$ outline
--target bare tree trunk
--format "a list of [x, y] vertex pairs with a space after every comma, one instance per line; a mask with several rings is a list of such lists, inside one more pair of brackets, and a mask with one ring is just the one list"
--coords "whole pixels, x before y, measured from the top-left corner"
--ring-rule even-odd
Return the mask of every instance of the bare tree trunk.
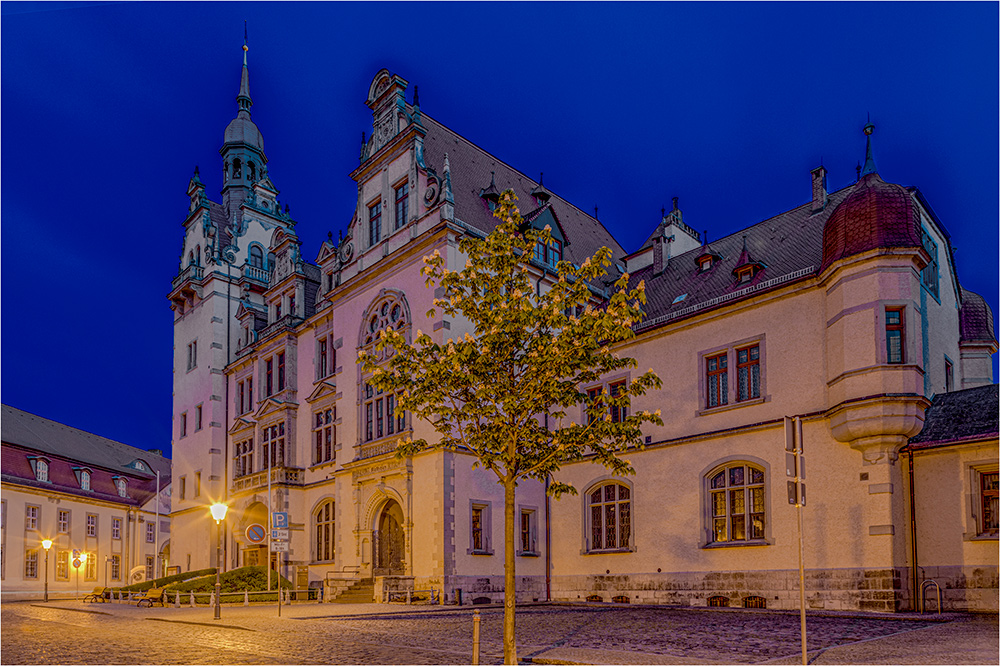
[[505, 581], [504, 617], [503, 633], [504, 663], [509, 665], [517, 664], [515, 633], [515, 543], [514, 539], [515, 495], [515, 479], [509, 475], [504, 481], [505, 496], [504, 531], [505, 565], [504, 563]]

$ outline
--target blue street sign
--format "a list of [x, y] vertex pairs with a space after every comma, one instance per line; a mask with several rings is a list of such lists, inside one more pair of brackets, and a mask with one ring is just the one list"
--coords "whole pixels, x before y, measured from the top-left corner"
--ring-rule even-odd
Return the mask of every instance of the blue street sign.
[[272, 512], [272, 529], [288, 529], [288, 516], [287, 512]]

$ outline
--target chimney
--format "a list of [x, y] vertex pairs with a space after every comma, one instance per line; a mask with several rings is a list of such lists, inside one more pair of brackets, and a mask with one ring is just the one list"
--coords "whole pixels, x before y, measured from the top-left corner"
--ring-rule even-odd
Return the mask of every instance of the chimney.
[[662, 273], [664, 268], [663, 253], [663, 237], [662, 232], [658, 232], [652, 239], [653, 265], [653, 274], [658, 275]]
[[821, 166], [811, 170], [812, 180], [812, 212], [815, 213], [824, 209], [827, 202], [827, 185], [826, 176], [827, 172], [825, 167]]

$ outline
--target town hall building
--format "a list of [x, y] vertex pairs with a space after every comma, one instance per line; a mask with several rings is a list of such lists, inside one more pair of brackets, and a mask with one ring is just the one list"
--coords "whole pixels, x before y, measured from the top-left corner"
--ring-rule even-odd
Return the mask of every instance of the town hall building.
[[[252, 120], [249, 72], [245, 54], [235, 116], [225, 130], [219, 165], [224, 172], [221, 201], [211, 200], [197, 170], [189, 182], [181, 264], [168, 296], [174, 313], [172, 563], [188, 570], [216, 565], [216, 526], [207, 505], [226, 501], [223, 567], [270, 563], [299, 587], [323, 587], [328, 601], [352, 586], [380, 602], [407, 590], [433, 590], [446, 603], [498, 600], [503, 594], [503, 488], [463, 452], [431, 450], [400, 459], [393, 454], [400, 436], [435, 440], [432, 426], [395, 410], [395, 397], [375, 391], [356, 359], [384, 328], [396, 329], [412, 340], [419, 329], [440, 342], [474, 332], [467, 321], [426, 318], [435, 296], [420, 273], [424, 256], [440, 251], [452, 269], [465, 265], [457, 240], [490, 233], [501, 191], [512, 189], [527, 224], [552, 230], [553, 244], [537, 247], [530, 269], [541, 291], [555, 277], [558, 261], [583, 262], [604, 245], [613, 252], [612, 276], [593, 290], [599, 303], [623, 271], [646, 284], [645, 318], [633, 339], [616, 350], [666, 378], [662, 389], [635, 399], [630, 409], [663, 411], [663, 426], [645, 425], [643, 448], [626, 454], [637, 474], [615, 478], [596, 462], [568, 465], [555, 478], [575, 485], [580, 495], [551, 499], [542, 483], [521, 483], [516, 494], [518, 599], [792, 608], [798, 606], [798, 510], [786, 497], [785, 416], [798, 417], [803, 432], [807, 501], [802, 509], [807, 599], [810, 608], [894, 611], [914, 608], [927, 579], [940, 584], [946, 609], [997, 610], [997, 391], [990, 361], [998, 346], [988, 303], [959, 284], [948, 233], [918, 189], [886, 182], [876, 168], [869, 134], [865, 163], [853, 184], [831, 193], [823, 166], [803, 175], [803, 193], [788, 195], [794, 208], [710, 243], [686, 223], [675, 199], [638, 250], [623, 249], [600, 221], [426, 114], [405, 78], [381, 69], [366, 94], [373, 122], [351, 176], [358, 188], [346, 235], [304, 249], [271, 174], [261, 132]], [[288, 539], [270, 545], [252, 530], [275, 512], [288, 514]], [[626, 371], [579, 390], [610, 390], [632, 378]]]

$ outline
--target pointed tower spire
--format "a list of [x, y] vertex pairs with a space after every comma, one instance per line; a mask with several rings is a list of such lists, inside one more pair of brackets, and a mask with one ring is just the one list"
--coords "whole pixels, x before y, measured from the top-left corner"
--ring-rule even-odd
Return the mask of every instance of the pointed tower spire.
[[236, 98], [238, 109], [236, 116], [225, 129], [223, 147], [219, 150], [223, 158], [224, 173], [223, 204], [229, 219], [233, 219], [239, 206], [251, 196], [251, 187], [263, 177], [267, 160], [264, 150], [263, 139], [259, 130], [251, 119], [250, 110], [253, 103], [249, 91], [249, 75], [247, 61], [248, 48], [246, 26], [245, 22], [242, 70], [239, 91]]
[[878, 172], [877, 170], [872, 152], [871, 140], [871, 136], [874, 130], [874, 124], [870, 123], [870, 118], [863, 130], [866, 137], [866, 157], [865, 162], [860, 174], [860, 178], [869, 174]]
[[246, 112], [248, 118], [250, 115], [250, 109], [252, 105], [252, 101], [249, 91], [249, 78], [247, 60], [247, 55], [248, 49], [246, 20], [245, 23], [245, 30], [243, 50], [243, 64], [241, 78], [240, 88], [237, 99], [240, 114]]

